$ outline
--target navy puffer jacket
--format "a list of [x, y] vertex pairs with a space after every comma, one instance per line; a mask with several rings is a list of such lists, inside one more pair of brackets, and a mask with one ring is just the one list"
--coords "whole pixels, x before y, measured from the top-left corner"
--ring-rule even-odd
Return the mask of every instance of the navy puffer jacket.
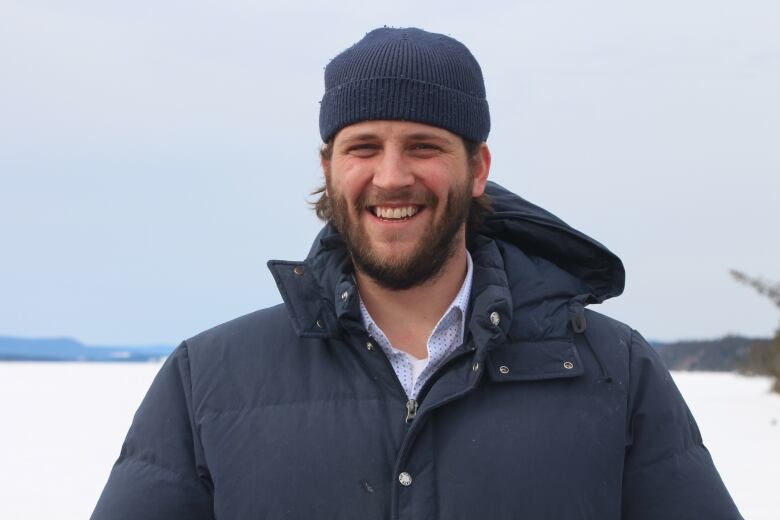
[[634, 520], [687, 519], [729, 520], [741, 518], [717, 472], [691, 414], [662, 362], [640, 335], [626, 326], [584, 307], [621, 293], [625, 275], [619, 259], [598, 243], [495, 184], [488, 185], [495, 211], [468, 241], [475, 268], [465, 342], [431, 378], [420, 393], [416, 415], [407, 412], [407, 398], [382, 350], [374, 347], [362, 324], [351, 266], [340, 237], [329, 225], [322, 230], [305, 262], [269, 262], [285, 303], [231, 321], [186, 340], [168, 358], [140, 406], [93, 516], [92, 520], [403, 519], [629, 519]]

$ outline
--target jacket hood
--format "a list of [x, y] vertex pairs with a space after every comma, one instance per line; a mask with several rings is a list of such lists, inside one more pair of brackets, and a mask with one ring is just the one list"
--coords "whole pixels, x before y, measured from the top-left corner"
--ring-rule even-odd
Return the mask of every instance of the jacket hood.
[[547, 260], [582, 283], [583, 304], [598, 303], [622, 293], [625, 281], [625, 273], [623, 265], [619, 258], [600, 243], [570, 226], [551, 213], [531, 203], [493, 182], [488, 182], [486, 190], [492, 201], [493, 212], [488, 215], [476, 233], [517, 247], [527, 255]]
[[[603, 245], [574, 229], [552, 214], [512, 193], [495, 183], [489, 181], [486, 190], [492, 202], [493, 210], [469, 237], [469, 249], [475, 265], [469, 326], [478, 341], [485, 343], [507, 336], [526, 339], [565, 334], [566, 309], [574, 305], [580, 312], [584, 305], [601, 302], [622, 292], [625, 276], [622, 262]], [[340, 234], [328, 223], [317, 236], [304, 262], [272, 261], [268, 262], [298, 334], [310, 337], [331, 337], [350, 320], [355, 327], [360, 319], [357, 292], [352, 274], [352, 264]], [[494, 311], [507, 316], [497, 331], [488, 318]], [[523, 312], [524, 320], [511, 320], [519, 312]]]

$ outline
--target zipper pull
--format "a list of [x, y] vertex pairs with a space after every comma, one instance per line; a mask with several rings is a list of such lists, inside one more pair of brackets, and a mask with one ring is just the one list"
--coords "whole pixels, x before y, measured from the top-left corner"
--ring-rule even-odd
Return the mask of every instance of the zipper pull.
[[410, 423], [414, 418], [416, 414], [418, 407], [418, 402], [413, 399], [409, 399], [406, 404], [407, 414], [405, 420], [406, 423]]

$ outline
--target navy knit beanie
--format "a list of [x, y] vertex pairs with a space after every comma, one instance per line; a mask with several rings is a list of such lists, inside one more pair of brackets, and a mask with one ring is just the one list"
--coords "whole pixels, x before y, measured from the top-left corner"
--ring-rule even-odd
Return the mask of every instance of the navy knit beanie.
[[419, 122], [443, 128], [472, 141], [481, 142], [486, 140], [490, 129], [489, 110], [480, 66], [467, 48], [457, 40], [441, 34], [431, 33], [415, 28], [384, 28], [372, 30], [361, 40], [334, 58], [325, 68], [325, 93], [321, 101], [319, 122], [321, 138], [326, 142], [345, 126], [365, 120], [399, 120]]

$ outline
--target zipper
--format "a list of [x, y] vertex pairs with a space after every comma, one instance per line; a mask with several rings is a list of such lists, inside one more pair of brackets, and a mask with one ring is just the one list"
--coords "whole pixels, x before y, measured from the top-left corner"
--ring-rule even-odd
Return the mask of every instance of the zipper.
[[469, 338], [459, 347], [454, 350], [429, 377], [420, 389], [417, 396], [418, 400], [422, 400], [436, 379], [435, 376], [439, 375], [445, 371], [447, 367], [462, 356], [466, 355], [473, 352], [473, 339]]
[[413, 420], [417, 412], [418, 406], [418, 402], [414, 399], [409, 399], [406, 403], [407, 414], [404, 421], [408, 424]]
[[[455, 349], [429, 377], [418, 394], [417, 399], [407, 399], [405, 405], [406, 410], [405, 423], [410, 424], [415, 419], [419, 406], [419, 400], [426, 395], [428, 390], [438, 374], [445, 370], [453, 361], [473, 351], [473, 338], [468, 337], [466, 341], [459, 347]], [[380, 352], [374, 352], [384, 358], [385, 365], [393, 375], [394, 385], [401, 395], [406, 397], [406, 392], [399, 380], [392, 365], [374, 337], [367, 333], [365, 329], [361, 328], [360, 332], [365, 341], [369, 341], [373, 343]]]
[[419, 405], [418, 401], [414, 399], [409, 399], [403, 386], [400, 382], [394, 368], [376, 339], [364, 330], [363, 333], [365, 336], [366, 340], [372, 342], [378, 352], [374, 352], [374, 354], [381, 356], [384, 360], [385, 365], [389, 371], [389, 372], [393, 374], [394, 385], [399, 391], [400, 395], [404, 396], [407, 400], [405, 405], [406, 409], [405, 423], [408, 424], [412, 422], [416, 415]]
[[401, 396], [407, 397], [406, 391], [400, 381], [389, 359], [382, 348], [379, 345], [378, 341], [371, 335], [367, 335], [367, 339], [373, 343], [377, 352], [373, 353], [382, 357], [385, 365], [389, 371], [393, 375], [392, 379], [394, 382], [395, 389], [399, 390]]
[[[409, 427], [407, 433], [404, 437], [400, 448], [396, 456], [396, 471], [402, 470], [398, 467], [398, 461], [405, 460], [410, 446], [420, 430], [421, 426], [413, 421], [416, 416], [419, 404], [417, 399], [409, 399], [406, 404], [407, 413], [406, 422]], [[454, 351], [431, 376], [423, 386], [417, 396], [419, 400], [423, 399], [432, 385], [437, 376], [457, 359], [464, 355], [472, 352], [473, 339], [469, 338], [464, 349], [459, 348]], [[443, 406], [450, 402], [460, 398], [473, 390], [473, 386], [469, 386], [432, 407], [427, 410], [432, 410]], [[397, 486], [394, 486], [391, 492], [391, 518], [398, 518], [398, 497]]]
[[[429, 388], [432, 385], [436, 375], [444, 371], [453, 361], [470, 352], [470, 347], [473, 341], [469, 340], [453, 351], [442, 363], [428, 378], [418, 394], [416, 399], [409, 399], [406, 403], [406, 409], [407, 413], [404, 421], [408, 424], [412, 422], [416, 416], [419, 405], [419, 400], [426, 395]], [[465, 350], [462, 348], [465, 344]]]

